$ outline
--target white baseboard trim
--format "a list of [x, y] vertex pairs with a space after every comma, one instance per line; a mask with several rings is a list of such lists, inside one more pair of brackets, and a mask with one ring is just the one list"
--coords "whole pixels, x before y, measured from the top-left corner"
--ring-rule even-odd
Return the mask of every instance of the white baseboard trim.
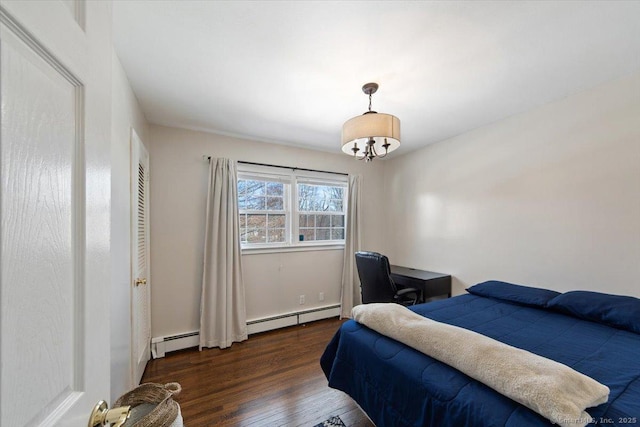
[[[248, 335], [306, 323], [318, 320], [340, 316], [340, 305], [329, 306], [306, 310], [275, 316], [251, 320], [247, 321]], [[151, 338], [151, 344], [152, 357], [155, 359], [165, 357], [166, 353], [179, 350], [199, 346], [199, 331], [186, 332], [186, 333]]]
[[169, 352], [193, 347], [199, 345], [199, 331], [186, 332], [188, 333], [170, 335], [172, 336], [156, 337], [152, 338], [151, 343], [151, 347], [152, 357], [155, 359], [165, 357], [165, 353]]
[[293, 326], [313, 321], [340, 316], [340, 305], [332, 305], [330, 306], [320, 307], [312, 309], [289, 313], [281, 315], [251, 320], [247, 321], [248, 334], [253, 334], [281, 328], [289, 326]]

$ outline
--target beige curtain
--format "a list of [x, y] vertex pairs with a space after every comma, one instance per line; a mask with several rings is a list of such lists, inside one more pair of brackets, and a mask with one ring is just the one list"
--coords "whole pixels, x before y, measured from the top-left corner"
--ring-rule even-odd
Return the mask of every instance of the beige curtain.
[[242, 274], [237, 196], [237, 178], [235, 162], [221, 158], [211, 158], [209, 169], [209, 180], [206, 213], [204, 263], [201, 298], [200, 335], [200, 350], [204, 347], [229, 347], [234, 342], [242, 341], [247, 339], [245, 296]]
[[358, 175], [349, 175], [349, 184], [347, 212], [347, 221], [345, 233], [345, 241], [344, 258], [342, 278], [341, 305], [341, 318], [351, 318], [351, 308], [361, 303], [360, 283], [357, 270], [355, 263], [355, 252], [361, 250], [361, 235], [360, 231], [361, 223], [361, 215], [360, 211], [361, 203], [361, 177]]

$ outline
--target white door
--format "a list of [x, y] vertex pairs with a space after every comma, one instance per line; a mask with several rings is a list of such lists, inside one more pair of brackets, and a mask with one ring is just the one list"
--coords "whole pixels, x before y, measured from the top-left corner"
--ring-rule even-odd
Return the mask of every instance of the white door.
[[131, 239], [132, 245], [132, 296], [131, 300], [132, 326], [132, 361], [133, 377], [135, 384], [139, 384], [150, 356], [150, 342], [151, 338], [150, 321], [150, 276], [149, 253], [149, 203], [149, 153], [133, 128], [131, 130], [131, 199], [132, 219], [131, 223], [132, 235]]
[[0, 151], [0, 425], [8, 427], [39, 426], [86, 426], [91, 411], [98, 400], [108, 398], [110, 390], [109, 360], [110, 208], [111, 24], [109, 3], [77, 0], [53, 1], [2, 1], [0, 5], [0, 64], [1, 128]]

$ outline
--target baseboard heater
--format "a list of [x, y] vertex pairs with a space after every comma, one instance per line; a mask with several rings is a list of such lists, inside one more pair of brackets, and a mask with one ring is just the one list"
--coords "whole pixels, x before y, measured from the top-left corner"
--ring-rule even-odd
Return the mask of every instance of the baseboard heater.
[[[314, 321], [339, 316], [340, 314], [340, 304], [334, 305], [269, 317], [247, 321], [247, 328], [249, 335], [253, 334]], [[152, 338], [151, 343], [152, 356], [154, 359], [165, 357], [166, 353], [179, 350], [199, 346], [199, 331], [194, 331], [168, 336]]]

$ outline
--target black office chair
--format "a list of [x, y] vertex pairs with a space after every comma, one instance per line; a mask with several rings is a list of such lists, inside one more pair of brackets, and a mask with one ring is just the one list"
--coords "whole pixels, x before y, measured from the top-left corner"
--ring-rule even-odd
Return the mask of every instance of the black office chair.
[[355, 253], [356, 263], [361, 284], [362, 303], [387, 302], [393, 302], [405, 305], [412, 305], [422, 301], [422, 291], [415, 288], [408, 288], [398, 289], [390, 275], [390, 265], [387, 257], [376, 252], [367, 252], [364, 251]]

